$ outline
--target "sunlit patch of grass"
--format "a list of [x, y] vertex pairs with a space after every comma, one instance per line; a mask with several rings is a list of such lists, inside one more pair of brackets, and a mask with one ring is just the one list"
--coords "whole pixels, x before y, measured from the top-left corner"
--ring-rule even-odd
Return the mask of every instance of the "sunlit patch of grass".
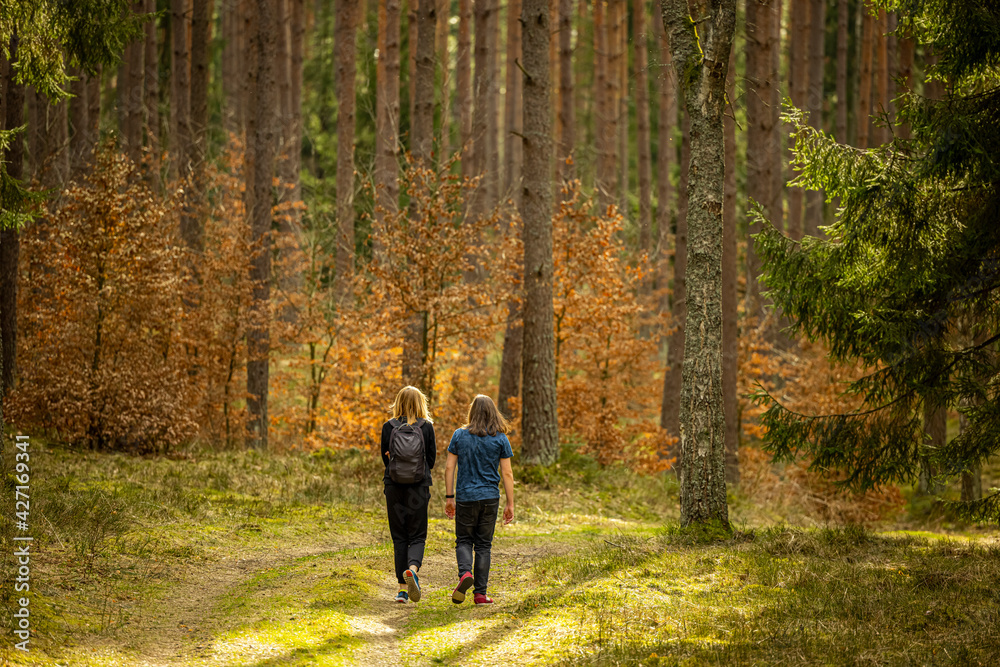
[[301, 665], [343, 665], [350, 664], [351, 651], [362, 642], [352, 631], [347, 615], [342, 612], [324, 610], [299, 612], [299, 615], [282, 621], [266, 621], [224, 635], [212, 643], [211, 652], [214, 661], [220, 661], [224, 664], [262, 667], [272, 665], [296, 666]]

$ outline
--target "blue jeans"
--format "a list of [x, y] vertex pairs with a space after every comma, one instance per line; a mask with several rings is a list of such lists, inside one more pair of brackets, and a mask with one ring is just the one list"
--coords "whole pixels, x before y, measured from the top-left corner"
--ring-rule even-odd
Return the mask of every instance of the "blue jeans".
[[[491, 549], [499, 505], [499, 498], [467, 502], [456, 502], [455, 520], [456, 524], [456, 554], [459, 573], [472, 572], [474, 577], [474, 594], [485, 594], [487, 590], [491, 558]], [[473, 567], [473, 551], [475, 555], [475, 562]]]

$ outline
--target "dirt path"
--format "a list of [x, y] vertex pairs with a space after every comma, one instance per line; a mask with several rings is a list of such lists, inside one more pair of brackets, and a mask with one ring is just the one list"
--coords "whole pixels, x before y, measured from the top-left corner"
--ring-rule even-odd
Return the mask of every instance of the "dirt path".
[[210, 659], [210, 646], [221, 625], [214, 614], [218, 603], [228, 593], [236, 591], [256, 573], [278, 567], [297, 558], [329, 551], [329, 547], [312, 546], [276, 552], [262, 549], [230, 556], [214, 563], [189, 567], [177, 575], [180, 581], [170, 588], [169, 595], [144, 614], [127, 639], [143, 658], [142, 667], [172, 667]]
[[[350, 622], [358, 637], [364, 641], [363, 646], [355, 651], [352, 657], [352, 662], [360, 667], [380, 667], [397, 666], [401, 664], [400, 641], [406, 630], [407, 621], [417, 606], [413, 604], [399, 604], [390, 598], [397, 589], [397, 582], [393, 573], [386, 573], [383, 584], [384, 596], [375, 602], [367, 609], [358, 613]], [[449, 558], [443, 555], [433, 555], [425, 558], [422, 568], [425, 574], [422, 582], [425, 587], [440, 588], [446, 580], [451, 581], [446, 574], [455, 569], [454, 558]]]

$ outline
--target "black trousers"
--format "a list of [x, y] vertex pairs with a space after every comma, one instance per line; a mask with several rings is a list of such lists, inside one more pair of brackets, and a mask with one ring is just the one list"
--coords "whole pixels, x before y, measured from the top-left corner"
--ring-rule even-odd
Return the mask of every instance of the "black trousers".
[[[494, 499], [466, 502], [456, 502], [456, 555], [460, 577], [465, 572], [472, 572], [474, 577], [474, 593], [485, 594], [487, 590], [491, 558], [491, 550], [500, 499]], [[475, 562], [473, 567], [473, 550], [475, 554]]]
[[389, 527], [394, 549], [394, 561], [398, 584], [404, 584], [403, 572], [411, 565], [421, 566], [423, 557], [428, 525], [427, 511], [430, 494], [430, 486], [386, 484], [384, 490], [386, 498]]

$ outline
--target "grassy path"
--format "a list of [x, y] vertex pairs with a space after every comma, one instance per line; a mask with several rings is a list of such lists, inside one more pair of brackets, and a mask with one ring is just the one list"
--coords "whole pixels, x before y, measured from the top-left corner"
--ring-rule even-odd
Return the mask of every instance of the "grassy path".
[[518, 665], [994, 665], [1000, 658], [1000, 548], [995, 531], [962, 537], [900, 531], [880, 534], [857, 528], [807, 529], [776, 525], [708, 541], [678, 530], [671, 517], [677, 501], [669, 481], [576, 472], [520, 486], [516, 523], [496, 530], [490, 588], [494, 606], [452, 605], [449, 595], [456, 579], [453, 527], [437, 501], [431, 504], [421, 603], [398, 605], [383, 500], [370, 469], [352, 467], [356, 459], [213, 454], [194, 461], [145, 460], [118, 456], [77, 456], [53, 451], [51, 468], [72, 473], [36, 491], [52, 534], [38, 533], [38, 551], [32, 562], [33, 650], [25, 655], [0, 646], [0, 664], [78, 667], [291, 667], [346, 665], [481, 665], [503, 667]]

